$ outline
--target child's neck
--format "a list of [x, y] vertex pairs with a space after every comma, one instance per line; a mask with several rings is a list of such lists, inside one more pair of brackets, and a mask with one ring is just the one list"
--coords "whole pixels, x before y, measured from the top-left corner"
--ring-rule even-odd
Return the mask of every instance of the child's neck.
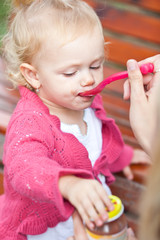
[[84, 110], [74, 110], [65, 108], [61, 108], [53, 106], [47, 103], [44, 104], [49, 108], [50, 115], [56, 115], [60, 120], [62, 122], [66, 124], [74, 124], [78, 125], [81, 132], [84, 136], [87, 132], [87, 125], [85, 121], [83, 119], [84, 114]]
[[67, 108], [65, 112], [64, 108], [63, 111], [59, 111], [55, 113], [54, 111], [54, 113], [50, 112], [50, 114], [52, 114], [57, 115], [55, 116], [59, 117], [60, 121], [66, 124], [72, 124], [70, 125], [74, 124], [78, 125], [80, 130], [82, 134], [82, 135], [86, 135], [87, 133], [87, 125], [85, 121], [83, 120], [84, 110], [77, 111], [73, 110], [68, 110]]

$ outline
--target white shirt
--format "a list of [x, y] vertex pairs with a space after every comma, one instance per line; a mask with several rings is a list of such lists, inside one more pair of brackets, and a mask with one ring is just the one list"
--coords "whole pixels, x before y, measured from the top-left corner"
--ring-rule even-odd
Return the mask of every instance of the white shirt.
[[[86, 122], [87, 126], [87, 133], [86, 135], [82, 135], [78, 125], [74, 124], [73, 125], [67, 124], [61, 122], [61, 130], [64, 132], [73, 134], [86, 148], [87, 149], [92, 166], [93, 166], [98, 157], [100, 156], [102, 148], [102, 122], [96, 117], [93, 109], [89, 108], [88, 108], [84, 110], [84, 114], [83, 119]], [[34, 236], [28, 235], [27, 238], [29, 240], [65, 240], [69, 237], [74, 235], [72, 217], [70, 217], [67, 221], [58, 223], [54, 228], [48, 228], [46, 232], [42, 234]], [[99, 175], [99, 177], [104, 187], [108, 194], [110, 196], [111, 192], [109, 188], [105, 183], [105, 178], [103, 175]]]

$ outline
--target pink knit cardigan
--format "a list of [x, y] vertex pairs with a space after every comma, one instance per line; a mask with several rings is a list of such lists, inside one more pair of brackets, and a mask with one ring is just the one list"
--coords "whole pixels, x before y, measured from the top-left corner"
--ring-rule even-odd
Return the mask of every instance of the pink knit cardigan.
[[20, 87], [21, 98], [12, 116], [7, 130], [4, 148], [4, 154], [3, 158], [4, 168], [4, 182], [5, 194], [0, 197], [0, 239], [7, 240], [25, 240], [27, 235], [35, 235], [40, 234], [46, 231], [48, 227], [54, 227], [57, 223], [67, 220], [74, 210], [73, 206], [67, 201], [62, 198], [58, 188], [58, 180], [60, 176], [71, 174], [84, 178], [96, 178], [100, 172], [105, 175], [108, 184], [112, 182], [114, 178], [111, 172], [115, 172], [120, 170], [130, 163], [132, 157], [133, 151], [130, 147], [124, 144], [120, 132], [112, 119], [108, 119], [102, 105], [102, 101], [99, 95], [96, 96], [91, 106], [95, 111], [97, 117], [102, 120], [102, 125], [103, 143], [102, 152], [100, 156], [97, 160], [93, 168], [89, 159], [87, 151], [83, 145], [71, 134], [60, 131], [60, 121], [56, 116], [50, 115], [48, 109], [36, 94], [24, 87]]

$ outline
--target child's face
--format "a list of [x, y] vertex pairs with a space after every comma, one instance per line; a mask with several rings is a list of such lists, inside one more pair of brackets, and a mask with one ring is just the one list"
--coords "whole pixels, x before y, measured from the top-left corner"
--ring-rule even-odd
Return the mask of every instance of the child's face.
[[81, 110], [86, 108], [90, 106], [92, 102], [94, 97], [82, 97], [78, 95], [81, 92], [89, 90], [97, 86], [103, 79], [104, 46], [104, 40], [101, 32], [97, 26], [93, 32], [84, 34], [78, 37], [74, 40], [62, 45], [59, 39], [55, 40], [51, 33], [49, 40], [47, 37], [43, 44], [43, 48], [41, 56], [37, 57], [34, 63], [37, 69], [38, 77], [41, 84], [39, 95], [43, 101], [48, 107], [51, 106], [57, 108], [64, 109]]

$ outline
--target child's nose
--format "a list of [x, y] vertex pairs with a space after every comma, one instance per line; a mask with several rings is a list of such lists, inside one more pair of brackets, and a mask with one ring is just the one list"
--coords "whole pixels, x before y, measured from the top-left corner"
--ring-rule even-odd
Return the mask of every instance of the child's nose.
[[89, 72], [91, 71], [88, 71], [84, 74], [83, 75], [81, 81], [81, 86], [85, 87], [86, 86], [93, 85], [95, 82], [94, 76]]

